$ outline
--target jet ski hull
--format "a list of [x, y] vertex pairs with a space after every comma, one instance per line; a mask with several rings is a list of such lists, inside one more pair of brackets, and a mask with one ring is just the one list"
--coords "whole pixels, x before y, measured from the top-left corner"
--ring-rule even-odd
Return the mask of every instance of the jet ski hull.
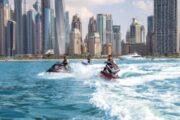
[[103, 71], [101, 71], [101, 75], [100, 76], [105, 79], [110, 80], [115, 80], [119, 78], [119, 76], [118, 75], [114, 75], [107, 73]]
[[68, 68], [66, 70], [62, 65], [61, 67], [57, 69], [53, 69], [55, 68], [53, 67], [46, 71], [49, 73], [71, 73], [72, 72], [70, 67], [66, 67]]

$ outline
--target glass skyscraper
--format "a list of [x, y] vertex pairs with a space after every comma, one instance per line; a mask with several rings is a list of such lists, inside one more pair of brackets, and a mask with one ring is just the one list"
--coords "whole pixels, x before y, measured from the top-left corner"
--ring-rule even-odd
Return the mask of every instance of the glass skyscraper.
[[0, 55], [6, 55], [6, 48], [7, 36], [6, 32], [7, 34], [7, 24], [9, 19], [10, 21], [10, 8], [8, 0], [0, 0]]
[[46, 54], [49, 50], [53, 50], [54, 49], [53, 46], [54, 41], [55, 37], [55, 26], [54, 22], [55, 18], [54, 7], [54, 0], [43, 0], [41, 1], [42, 3], [42, 18], [43, 24], [42, 26], [43, 32], [42, 36], [43, 34], [43, 53]]
[[26, 24], [27, 26], [26, 21], [26, 0], [14, 0], [15, 6], [15, 13], [16, 29], [17, 34], [16, 37], [17, 37], [16, 40], [16, 47], [17, 47], [16, 51], [18, 55], [26, 54], [27, 52], [26, 48], [27, 48], [27, 36], [26, 32], [27, 34]]
[[157, 45], [156, 48], [156, 52], [161, 55], [165, 54], [169, 54], [180, 53], [180, 1], [178, 0], [154, 0], [154, 23], [155, 41]]
[[57, 31], [56, 35], [55, 48], [55, 54], [59, 54], [61, 55], [65, 54], [65, 5], [64, 0], [55, 0], [55, 4], [56, 18], [56, 33]]
[[106, 15], [102, 14], [98, 14], [97, 17], [97, 32], [99, 32], [101, 41], [102, 44], [106, 44], [107, 43], [106, 38], [106, 26], [107, 28], [106, 23]]
[[35, 39], [36, 27], [35, 21], [36, 23], [35, 19], [36, 13], [34, 10], [30, 10], [29, 12], [28, 10], [27, 17], [27, 49], [26, 47], [27, 51], [27, 54], [34, 54]]

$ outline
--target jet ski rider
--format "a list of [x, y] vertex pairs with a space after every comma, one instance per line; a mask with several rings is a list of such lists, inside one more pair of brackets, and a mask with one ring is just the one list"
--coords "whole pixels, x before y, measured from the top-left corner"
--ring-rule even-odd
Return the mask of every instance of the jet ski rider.
[[91, 64], [91, 58], [89, 54], [87, 57], [87, 60], [88, 64]]
[[113, 60], [112, 55], [109, 55], [107, 61], [105, 62], [106, 64], [106, 66], [103, 71], [104, 71], [104, 72], [108, 70], [109, 73], [112, 73], [111, 69], [109, 69], [108, 66], [111, 68], [112, 68], [114, 64], [115, 64]]
[[86, 59], [87, 60], [82, 61], [82, 64], [85, 65], [90, 65], [91, 63], [91, 56], [89, 54]]
[[68, 68], [68, 66], [69, 64], [66, 56], [64, 56], [64, 59], [62, 63], [61, 62], [62, 67], [63, 65], [66, 71]]
[[68, 70], [68, 66], [69, 64], [66, 56], [64, 56], [64, 58], [63, 62], [59, 62], [54, 64], [47, 72], [56, 72], [63, 66], [65, 70]]

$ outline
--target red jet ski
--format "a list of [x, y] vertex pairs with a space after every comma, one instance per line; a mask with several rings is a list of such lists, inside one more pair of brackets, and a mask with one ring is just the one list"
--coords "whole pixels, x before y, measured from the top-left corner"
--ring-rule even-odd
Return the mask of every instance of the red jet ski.
[[106, 65], [106, 66], [103, 71], [102, 70], [100, 74], [102, 74], [100, 76], [105, 79], [110, 80], [115, 80], [121, 77], [118, 76], [118, 73], [120, 70], [118, 66], [119, 65], [113, 64], [111, 65]]

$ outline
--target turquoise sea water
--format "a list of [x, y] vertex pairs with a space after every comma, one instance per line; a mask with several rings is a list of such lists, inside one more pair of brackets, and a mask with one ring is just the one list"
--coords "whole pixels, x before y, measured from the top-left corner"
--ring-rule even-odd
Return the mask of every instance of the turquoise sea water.
[[55, 73], [57, 74], [49, 74], [44, 72], [56, 61], [40, 61], [18, 62], [0, 62], [0, 119], [31, 120], [39, 120], [43, 119], [56, 120], [180, 120], [180, 60], [165, 60], [136, 60], [116, 61], [119, 65], [121, 69], [118, 75], [122, 78], [115, 81], [107, 81], [99, 77], [99, 73], [104, 67], [103, 60], [95, 60], [91, 66], [85, 66], [81, 65], [79, 60], [71, 60], [71, 66], [74, 72], [70, 74]]

